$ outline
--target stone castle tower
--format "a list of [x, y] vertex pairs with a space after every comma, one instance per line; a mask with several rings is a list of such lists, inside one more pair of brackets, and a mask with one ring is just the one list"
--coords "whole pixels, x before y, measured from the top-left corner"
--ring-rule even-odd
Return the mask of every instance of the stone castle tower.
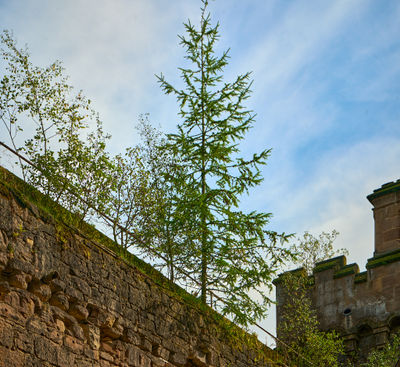
[[[359, 267], [355, 263], [347, 265], [345, 256], [341, 256], [317, 263], [313, 271], [314, 285], [310, 292], [320, 325], [322, 330], [336, 330], [344, 337], [347, 351], [357, 353], [361, 357], [365, 357], [371, 348], [383, 345], [389, 338], [391, 334], [400, 331], [400, 179], [395, 182], [391, 182], [383, 185], [367, 197], [373, 206], [373, 212], [375, 224], [375, 247], [373, 255], [368, 261], [364, 272], [359, 272]], [[278, 278], [275, 282], [277, 297], [277, 328], [279, 337], [279, 328], [282, 306], [285, 300], [285, 295]]]

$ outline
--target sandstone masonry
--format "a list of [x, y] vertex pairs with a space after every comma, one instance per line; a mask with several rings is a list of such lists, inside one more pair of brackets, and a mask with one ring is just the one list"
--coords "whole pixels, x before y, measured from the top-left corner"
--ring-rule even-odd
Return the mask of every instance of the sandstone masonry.
[[165, 289], [137, 268], [124, 261], [107, 248], [94, 241], [88, 234], [58, 222], [28, 201], [20, 191], [11, 189], [8, 183], [15, 180], [21, 188], [21, 182], [5, 170], [0, 168], [0, 367], [49, 367], [140, 366], [144, 367], [225, 366], [273, 366], [271, 359], [278, 358], [275, 353], [260, 343], [255, 342], [251, 348], [243, 339], [255, 340], [243, 332], [234, 338], [211, 314], [187, 303], [169, 289]]

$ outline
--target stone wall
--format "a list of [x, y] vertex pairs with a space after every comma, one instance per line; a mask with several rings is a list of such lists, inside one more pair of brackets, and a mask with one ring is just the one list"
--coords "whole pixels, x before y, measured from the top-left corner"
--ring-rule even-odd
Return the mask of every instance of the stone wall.
[[[387, 342], [391, 333], [398, 331], [400, 316], [400, 260], [397, 256], [391, 261], [386, 261], [384, 257], [380, 263], [374, 263], [372, 258], [367, 265], [368, 271], [358, 274], [358, 266], [354, 264], [345, 266], [345, 257], [338, 258], [335, 262], [318, 264], [314, 273], [315, 285], [313, 291], [313, 303], [316, 308], [318, 317], [322, 329], [327, 330], [335, 329], [345, 336], [348, 351], [357, 351], [361, 356], [366, 355], [371, 348], [379, 346]], [[330, 267], [322, 267], [330, 263]]]
[[115, 255], [112, 251], [96, 242], [86, 234], [57, 221], [30, 202], [16, 190], [12, 190], [4, 184], [16, 179], [1, 168], [0, 173], [0, 367], [10, 367], [57, 366], [61, 367], [118, 366], [168, 367], [179, 366], [272, 366], [270, 358], [277, 358], [274, 352], [211, 312], [189, 304], [183, 297], [155, 282], [152, 278]]

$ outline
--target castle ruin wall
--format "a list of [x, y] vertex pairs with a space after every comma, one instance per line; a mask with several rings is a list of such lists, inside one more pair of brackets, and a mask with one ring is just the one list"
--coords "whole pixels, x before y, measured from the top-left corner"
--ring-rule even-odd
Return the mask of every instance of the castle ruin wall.
[[[250, 346], [239, 338], [230, 338], [208, 311], [204, 312], [189, 304], [158, 284], [138, 269], [119, 258], [113, 252], [94, 241], [84, 233], [59, 223], [44, 215], [33, 205], [21, 202], [21, 198], [0, 183], [0, 367], [120, 367], [124, 366], [159, 367], [211, 366], [216, 367], [272, 366], [268, 354], [273, 358], [274, 352], [260, 343]], [[0, 174], [11, 176], [3, 170]]]

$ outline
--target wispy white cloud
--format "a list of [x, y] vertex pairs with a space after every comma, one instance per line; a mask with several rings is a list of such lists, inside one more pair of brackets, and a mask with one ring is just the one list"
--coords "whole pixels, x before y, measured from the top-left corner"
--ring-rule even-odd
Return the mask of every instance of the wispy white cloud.
[[355, 9], [359, 11], [369, 3], [364, 1], [337, 1], [329, 3], [311, 2], [294, 2], [282, 11], [279, 24], [268, 32], [262, 41], [258, 44], [248, 53], [248, 57], [242, 61], [248, 65], [254, 65], [254, 70], [260, 83], [266, 86], [270, 93], [274, 93], [284, 90], [293, 82], [299, 80], [299, 74], [306, 68], [331, 45], [332, 39], [345, 31], [345, 25], [350, 21]]
[[113, 133], [116, 146], [133, 144], [134, 133], [133, 126], [139, 114], [166, 107], [159, 101], [162, 94], [159, 90], [154, 74], [174, 69], [181, 52], [178, 47], [174, 47], [177, 42], [177, 29], [182, 30], [182, 21], [197, 13], [197, 4], [178, 0], [175, 7], [162, 1], [129, 1], [125, 0], [107, 1], [77, 1], [61, 2], [45, 1], [39, 2], [31, 0], [13, 4], [3, 12], [4, 25], [15, 30], [15, 34], [20, 43], [28, 42], [34, 63], [47, 64], [57, 59], [62, 60], [71, 78], [71, 83], [78, 89], [84, 88], [84, 93], [94, 100], [94, 106], [99, 111], [107, 129]]
[[348, 248], [350, 252], [350, 259], [359, 261], [362, 268], [367, 257], [371, 256], [373, 251], [373, 225], [371, 209], [371, 204], [367, 201], [366, 196], [386, 182], [396, 180], [399, 174], [400, 146], [397, 138], [383, 138], [360, 142], [351, 147], [334, 150], [326, 154], [321, 158], [317, 167], [307, 181], [297, 186], [292, 182], [288, 185], [282, 185], [276, 193], [276, 198], [273, 203], [275, 207], [276, 220], [282, 227], [290, 223], [295, 224], [291, 230], [295, 232], [301, 232], [309, 230], [315, 233], [335, 229], [342, 233], [337, 242], [339, 246]]

